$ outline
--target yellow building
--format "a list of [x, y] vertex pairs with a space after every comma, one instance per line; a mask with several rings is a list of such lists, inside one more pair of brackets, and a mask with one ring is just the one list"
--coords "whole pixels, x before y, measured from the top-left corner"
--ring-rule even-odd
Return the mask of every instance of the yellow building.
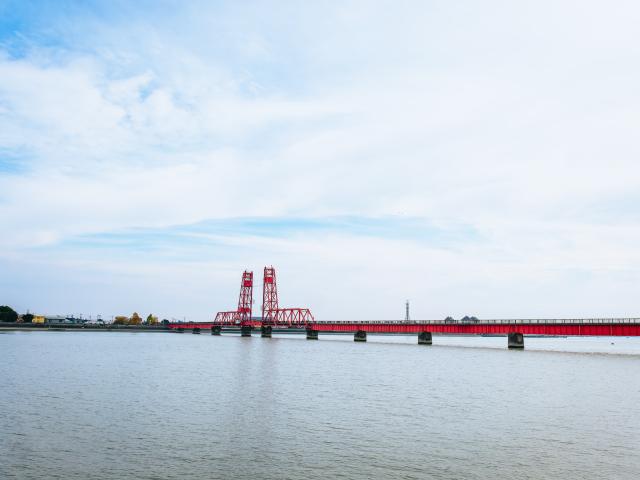
[[39, 323], [44, 324], [45, 322], [45, 316], [41, 315], [34, 315], [32, 321], [32, 323]]

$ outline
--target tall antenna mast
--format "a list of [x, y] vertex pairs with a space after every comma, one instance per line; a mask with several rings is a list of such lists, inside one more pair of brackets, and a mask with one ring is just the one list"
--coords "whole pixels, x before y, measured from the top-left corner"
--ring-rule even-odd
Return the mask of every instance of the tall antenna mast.
[[406, 300], [406, 306], [405, 321], [410, 321], [410, 305], [409, 300]]

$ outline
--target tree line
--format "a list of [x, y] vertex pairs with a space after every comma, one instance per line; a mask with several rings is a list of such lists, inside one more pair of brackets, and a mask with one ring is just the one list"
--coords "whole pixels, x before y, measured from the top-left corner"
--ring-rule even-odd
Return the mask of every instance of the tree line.
[[[169, 321], [165, 319], [159, 322], [158, 317], [150, 313], [144, 321], [140, 315], [135, 311], [130, 317], [124, 316], [116, 316], [113, 321], [113, 325], [148, 325], [153, 326], [161, 324], [169, 324]], [[13, 309], [8, 306], [4, 305], [0, 307], [0, 322], [14, 323], [20, 320], [25, 323], [31, 323], [34, 317], [31, 313], [27, 313], [20, 315]]]
[[[0, 322], [16, 322], [19, 316], [15, 310], [8, 306], [4, 305], [5, 306], [0, 306]], [[26, 321], [24, 317], [26, 316], [30, 316], [28, 321], [30, 323], [34, 316], [28, 313], [23, 316], [23, 321]]]
[[116, 325], [143, 325], [141, 324], [150, 325], [159, 325], [158, 317], [151, 314], [147, 316], [145, 321], [143, 323], [142, 317], [135, 311], [130, 317], [124, 316], [118, 316], [114, 317], [113, 324]]

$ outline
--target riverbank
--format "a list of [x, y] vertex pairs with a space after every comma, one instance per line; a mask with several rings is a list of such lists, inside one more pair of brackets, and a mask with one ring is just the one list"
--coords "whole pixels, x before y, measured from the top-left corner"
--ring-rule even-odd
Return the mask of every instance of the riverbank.
[[132, 325], [115, 325], [59, 324], [44, 324], [20, 323], [0, 322], [0, 331], [49, 331], [53, 330], [62, 331], [87, 331], [98, 332], [102, 331], [107, 332], [119, 331], [126, 332], [136, 331], [155, 332], [168, 332], [172, 331], [168, 327], [162, 326]]

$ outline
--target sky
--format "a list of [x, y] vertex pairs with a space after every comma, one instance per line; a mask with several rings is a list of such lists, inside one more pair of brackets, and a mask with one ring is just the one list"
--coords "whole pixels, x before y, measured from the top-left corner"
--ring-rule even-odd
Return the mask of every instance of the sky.
[[260, 313], [262, 267], [275, 266], [281, 307], [310, 307], [317, 320], [402, 319], [407, 298], [413, 320], [475, 315], [480, 318], [640, 317], [640, 28], [640, 4], [633, 1], [347, 1], [42, 1], [0, 0], [0, 302], [22, 312], [110, 317], [134, 312], [202, 322], [236, 306], [242, 270], [253, 270], [256, 278], [254, 314]]

